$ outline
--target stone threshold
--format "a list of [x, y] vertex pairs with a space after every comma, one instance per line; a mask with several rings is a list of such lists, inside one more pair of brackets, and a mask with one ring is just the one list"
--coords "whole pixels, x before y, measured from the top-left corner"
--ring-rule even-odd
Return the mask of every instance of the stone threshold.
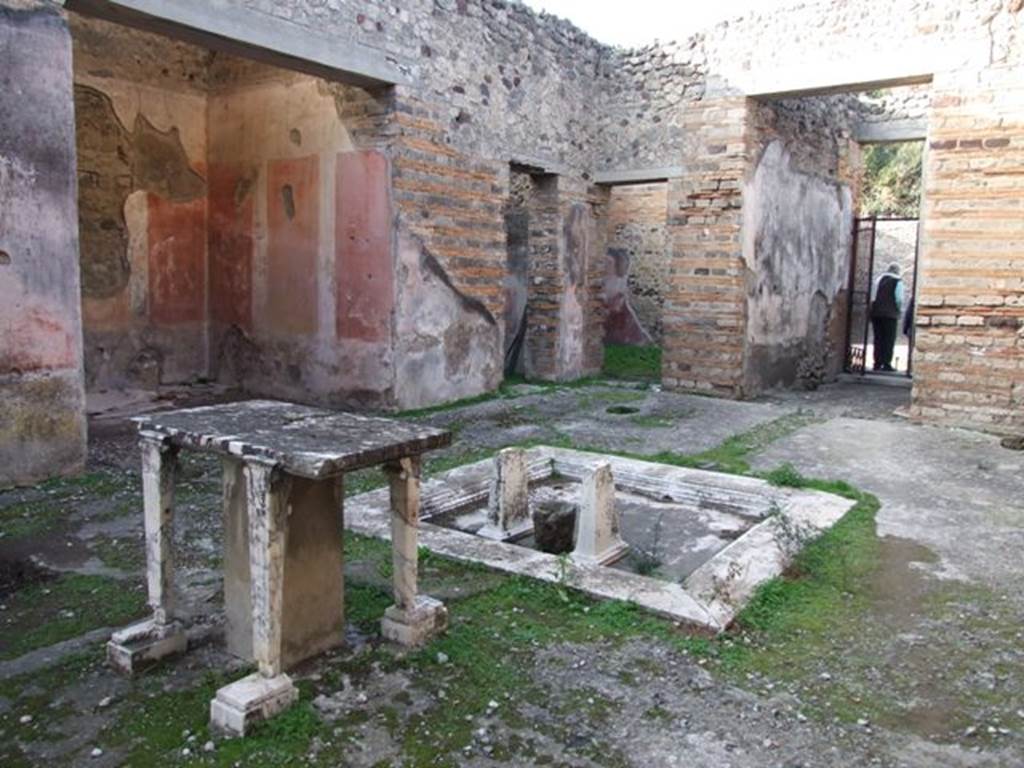
[[[609, 455], [550, 447], [539, 447], [525, 451], [531, 483], [558, 476], [577, 481], [600, 462], [610, 462], [617, 488], [680, 504], [724, 509], [754, 520], [753, 526], [694, 571], [680, 584], [602, 566], [586, 565], [558, 556], [432, 524], [431, 517], [486, 501], [495, 463], [490, 459], [456, 468], [422, 483], [419, 544], [432, 551], [459, 561], [477, 563], [505, 572], [577, 589], [596, 598], [627, 601], [657, 615], [703, 631], [724, 632], [762, 583], [783, 573], [803, 544], [834, 525], [855, 503], [849, 499], [818, 491], [776, 487], [761, 479], [679, 467]], [[345, 527], [353, 532], [385, 540], [390, 539], [389, 490], [380, 489], [345, 500]]]

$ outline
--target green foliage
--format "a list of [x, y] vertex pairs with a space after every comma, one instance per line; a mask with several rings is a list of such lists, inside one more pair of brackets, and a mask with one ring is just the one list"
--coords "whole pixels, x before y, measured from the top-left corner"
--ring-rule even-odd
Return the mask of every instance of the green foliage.
[[786, 577], [774, 579], [760, 586], [754, 597], [736, 619], [742, 627], [758, 631], [765, 646], [773, 648], [770, 653], [778, 653], [804, 638], [807, 632], [823, 632], [852, 608], [850, 596], [862, 595], [861, 587], [877, 564], [879, 552], [875, 526], [875, 515], [879, 507], [879, 501], [869, 494], [858, 492], [843, 484], [804, 480], [800, 487], [821, 489], [854, 499], [858, 502], [842, 519], [821, 536], [808, 543], [798, 554]]
[[771, 484], [778, 487], [786, 487], [799, 488], [803, 487], [806, 480], [801, 473], [795, 469], [792, 464], [786, 463], [767, 473], [764, 477]]
[[605, 346], [603, 367], [602, 371], [604, 375], [610, 378], [631, 380], [660, 381], [661, 376], [662, 350], [657, 346], [635, 346], [610, 344]]
[[866, 144], [864, 151], [864, 161], [865, 175], [862, 193], [861, 214], [867, 216], [885, 216], [918, 217], [921, 192], [923, 142], [903, 142], [892, 144]]

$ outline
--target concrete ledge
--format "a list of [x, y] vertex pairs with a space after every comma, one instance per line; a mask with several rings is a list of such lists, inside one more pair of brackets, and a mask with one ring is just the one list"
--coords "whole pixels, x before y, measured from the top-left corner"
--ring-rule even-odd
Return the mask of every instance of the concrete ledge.
[[657, 182], [684, 176], [686, 169], [682, 166], [667, 166], [655, 168], [620, 170], [610, 170], [598, 171], [594, 173], [594, 182], [598, 184], [618, 185]]
[[863, 122], [857, 124], [854, 128], [854, 139], [859, 142], [866, 143], [888, 143], [920, 140], [924, 140], [927, 135], [927, 119], [921, 119], [895, 120], [877, 123]]
[[65, 0], [65, 7], [69, 10], [178, 39], [212, 49], [328, 79], [362, 87], [375, 87], [407, 83], [408, 79], [401, 73], [397, 65], [382, 52], [352, 41], [327, 38], [312, 28], [297, 25], [283, 19], [248, 10], [225, 0]]
[[[581, 564], [546, 553], [431, 524], [429, 514], [452, 509], [461, 489], [470, 498], [478, 498], [494, 466], [491, 458], [452, 470], [423, 483], [419, 545], [453, 559], [482, 564], [500, 571], [566, 585], [598, 598], [629, 601], [653, 613], [699, 629], [717, 632], [725, 630], [763, 581], [781, 574], [794, 554], [793, 531], [812, 538], [835, 523], [855, 504], [851, 500], [825, 493], [775, 487], [763, 480], [566, 449], [542, 447], [526, 451], [530, 479], [542, 479], [555, 473], [574, 479], [599, 461], [610, 462], [617, 488], [657, 494], [681, 503], [698, 504], [710, 498], [759, 523], [696, 570], [683, 585], [596, 565]], [[347, 530], [386, 540], [390, 538], [389, 490], [380, 489], [345, 500]]]

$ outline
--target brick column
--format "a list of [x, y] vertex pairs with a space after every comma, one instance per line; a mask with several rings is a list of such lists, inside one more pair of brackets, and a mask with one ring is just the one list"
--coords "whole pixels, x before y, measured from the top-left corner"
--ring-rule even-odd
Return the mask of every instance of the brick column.
[[919, 419], [1005, 431], [1019, 431], [1024, 425], [1024, 211], [1024, 81], [1018, 68], [993, 68], [986, 71], [936, 77], [926, 152], [922, 206], [923, 234], [919, 269], [912, 415]]
[[752, 163], [751, 129], [752, 109], [746, 97], [729, 97], [689, 104], [684, 111], [682, 130], [688, 138], [683, 161], [686, 172], [682, 178], [670, 180], [668, 188], [668, 220], [670, 261], [665, 298], [662, 380], [667, 389], [700, 391], [741, 398], [746, 326], [742, 220], [742, 185]]

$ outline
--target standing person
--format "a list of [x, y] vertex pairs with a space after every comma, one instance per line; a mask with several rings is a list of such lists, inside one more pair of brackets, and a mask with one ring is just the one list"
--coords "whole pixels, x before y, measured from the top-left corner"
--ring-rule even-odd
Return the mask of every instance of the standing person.
[[874, 348], [874, 371], [894, 371], [892, 360], [904, 298], [904, 286], [900, 274], [900, 266], [894, 263], [889, 266], [887, 271], [877, 278], [872, 287], [870, 316], [873, 330]]

